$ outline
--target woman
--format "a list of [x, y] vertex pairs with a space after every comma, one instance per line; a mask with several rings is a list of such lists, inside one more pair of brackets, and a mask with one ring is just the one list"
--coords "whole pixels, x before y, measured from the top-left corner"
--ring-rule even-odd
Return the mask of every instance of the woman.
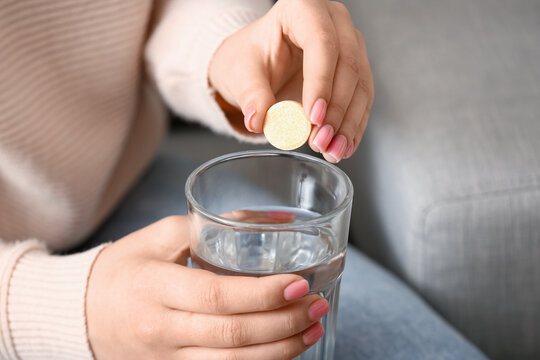
[[353, 155], [366, 126], [373, 97], [373, 83], [364, 43], [343, 4], [321, 0], [282, 0], [272, 7], [269, 1], [238, 0], [102, 1], [62, 1], [48, 2], [27, 0], [0, 3], [0, 281], [1, 358], [191, 359], [261, 359], [292, 358], [310, 347], [324, 332], [317, 320], [328, 311], [328, 304], [317, 296], [307, 296], [307, 283], [296, 275], [280, 275], [260, 279], [220, 277], [184, 266], [189, 225], [183, 216], [168, 218], [129, 235], [119, 241], [71, 256], [53, 256], [47, 251], [68, 249], [81, 242], [108, 216], [150, 161], [164, 132], [164, 113], [159, 96], [177, 113], [202, 122], [217, 131], [246, 140], [259, 141], [265, 111], [279, 99], [301, 100], [314, 127], [308, 144], [331, 163]]

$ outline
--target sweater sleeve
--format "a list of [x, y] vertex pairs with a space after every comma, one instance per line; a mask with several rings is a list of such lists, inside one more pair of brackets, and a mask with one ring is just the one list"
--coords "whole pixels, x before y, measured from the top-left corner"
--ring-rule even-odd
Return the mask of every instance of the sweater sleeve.
[[36, 240], [29, 240], [12, 244], [0, 243], [0, 359], [28, 359], [32, 358], [55, 359], [94, 359], [88, 343], [85, 310], [85, 302], [88, 277], [95, 259], [104, 246], [97, 247], [82, 253], [64, 256], [53, 256], [48, 253], [43, 243]]
[[264, 142], [264, 136], [237, 132], [231, 125], [215, 100], [215, 92], [208, 84], [208, 69], [211, 58], [218, 47], [228, 36], [262, 16], [271, 8], [273, 2], [268, 0], [172, 0], [165, 3], [157, 15], [154, 28], [146, 47], [145, 56], [148, 72], [155, 83], [165, 101], [173, 111], [185, 118], [199, 121], [218, 133], [232, 135], [241, 140], [253, 142]]

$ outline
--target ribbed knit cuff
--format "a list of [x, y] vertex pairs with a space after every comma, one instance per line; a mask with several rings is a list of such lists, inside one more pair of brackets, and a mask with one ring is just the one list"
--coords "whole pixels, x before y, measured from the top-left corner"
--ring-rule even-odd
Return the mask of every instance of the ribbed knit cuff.
[[90, 271], [96, 257], [104, 246], [97, 247], [82, 253], [65, 256], [53, 256], [48, 254], [42, 245], [35, 241], [32, 246], [27, 245], [27, 251], [21, 255], [12, 272], [7, 299], [7, 315], [12, 342], [11, 347], [19, 359], [35, 358], [50, 359], [93, 359], [88, 340], [86, 323], [85, 306], [87, 284]]

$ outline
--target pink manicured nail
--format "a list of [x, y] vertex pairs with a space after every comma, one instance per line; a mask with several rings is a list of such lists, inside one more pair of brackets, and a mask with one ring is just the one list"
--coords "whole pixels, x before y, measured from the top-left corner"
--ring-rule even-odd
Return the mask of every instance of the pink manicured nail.
[[320, 300], [317, 300], [311, 304], [308, 310], [308, 315], [310, 320], [314, 321], [318, 320], [328, 313], [330, 308], [329, 309], [329, 305], [327, 301], [323, 299], [318, 299]]
[[319, 97], [313, 105], [311, 110], [310, 119], [311, 123], [318, 126], [321, 126], [325, 118], [327, 105], [325, 100]]
[[254, 116], [256, 112], [256, 108], [255, 105], [251, 104], [246, 108], [246, 109], [244, 117], [245, 128], [251, 132], [253, 132], [253, 128], [251, 123]]
[[323, 327], [320, 323], [316, 323], [313, 325], [304, 332], [303, 336], [303, 340], [304, 344], [309, 346], [314, 344], [315, 343], [323, 336], [325, 331]]
[[270, 211], [269, 211], [266, 213], [268, 217], [269, 217], [276, 220], [294, 220], [295, 218], [295, 214], [290, 212]]
[[347, 139], [342, 135], [337, 135], [332, 141], [327, 150], [327, 156], [328, 156], [334, 160], [333, 162], [338, 162], [343, 158], [347, 145]]
[[290, 301], [295, 300], [305, 295], [309, 292], [309, 283], [304, 279], [305, 280], [301, 280], [295, 281], [287, 286], [284, 290], [283, 294], [284, 298], [286, 301]]
[[334, 130], [332, 126], [328, 124], [327, 124], [320, 128], [319, 130], [313, 141], [313, 144], [318, 148], [320, 152], [324, 152], [328, 146], [334, 134]]

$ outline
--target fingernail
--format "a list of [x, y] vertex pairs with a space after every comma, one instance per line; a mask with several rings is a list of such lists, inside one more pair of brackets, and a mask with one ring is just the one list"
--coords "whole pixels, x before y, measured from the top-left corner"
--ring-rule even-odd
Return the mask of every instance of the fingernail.
[[314, 302], [309, 306], [308, 311], [309, 320], [314, 321], [318, 320], [328, 313], [330, 308], [328, 302], [324, 299], [319, 299]]
[[354, 140], [349, 146], [346, 152], [345, 151], [345, 156], [343, 157], [347, 158], [350, 158], [354, 152], [355, 145], [354, 142]]
[[320, 150], [318, 151], [324, 152], [328, 146], [333, 137], [334, 131], [332, 126], [328, 124], [326, 124], [320, 129], [319, 130], [316, 136], [313, 141], [313, 144]]
[[327, 105], [325, 100], [321, 98], [318, 98], [312, 106], [310, 118], [311, 123], [312, 123], [318, 126], [321, 126], [324, 120], [326, 113], [326, 109]]
[[251, 104], [246, 108], [246, 109], [244, 117], [245, 128], [251, 132], [253, 132], [252, 124], [251, 124], [253, 117], [254, 116], [256, 112], [256, 108], [255, 105]]
[[283, 295], [285, 300], [288, 301], [296, 300], [296, 299], [300, 298], [305, 295], [309, 292], [309, 283], [304, 279], [302, 280], [295, 281], [287, 286], [284, 290]]
[[327, 156], [328, 156], [333, 160], [335, 160], [331, 162], [337, 163], [343, 158], [347, 145], [347, 139], [342, 135], [337, 135], [332, 141], [327, 150]]
[[303, 337], [303, 341], [305, 345], [309, 346], [314, 344], [323, 336], [325, 331], [323, 327], [320, 323], [316, 323], [313, 325], [304, 332]]
[[273, 219], [278, 220], [294, 219], [295, 218], [295, 214], [290, 212], [270, 211], [266, 212], [267, 216]]

